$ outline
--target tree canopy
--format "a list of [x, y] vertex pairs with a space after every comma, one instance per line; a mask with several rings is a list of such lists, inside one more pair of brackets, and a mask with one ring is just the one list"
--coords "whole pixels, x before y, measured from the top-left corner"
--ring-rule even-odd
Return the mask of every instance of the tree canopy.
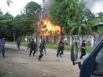
[[30, 35], [34, 33], [35, 31], [36, 33], [36, 25], [37, 27], [36, 22], [41, 9], [41, 6], [35, 2], [32, 1], [28, 3], [24, 8], [24, 10], [22, 10], [21, 14], [14, 17], [7, 12], [8, 13], [3, 14], [2, 10], [0, 10], [0, 37], [10, 37], [8, 38], [13, 37], [14, 37], [14, 39], [15, 41], [15, 38], [21, 36]]
[[[54, 2], [50, 9], [51, 21], [52, 19], [53, 23], [60, 25], [62, 27], [64, 27], [65, 31], [64, 29], [65, 34], [69, 34], [67, 33], [72, 34], [89, 34], [91, 30], [88, 28], [92, 28], [90, 27], [93, 26], [96, 22], [93, 20], [96, 18], [91, 17], [94, 15], [92, 15], [90, 10], [85, 6], [86, 2], [82, 0], [54, 0]], [[91, 20], [93, 21], [90, 21]]]

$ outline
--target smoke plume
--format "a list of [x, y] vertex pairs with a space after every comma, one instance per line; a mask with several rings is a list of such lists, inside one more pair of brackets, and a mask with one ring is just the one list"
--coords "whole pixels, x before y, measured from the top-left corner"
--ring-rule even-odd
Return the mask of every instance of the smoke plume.
[[49, 16], [49, 10], [51, 6], [54, 1], [55, 0], [44, 0], [43, 3], [43, 17]]

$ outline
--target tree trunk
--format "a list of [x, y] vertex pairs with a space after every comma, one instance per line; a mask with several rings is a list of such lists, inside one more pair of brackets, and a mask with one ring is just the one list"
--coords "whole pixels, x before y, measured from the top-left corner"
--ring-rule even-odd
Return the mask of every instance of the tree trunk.
[[63, 31], [62, 27], [60, 27], [61, 31], [61, 39], [63, 39]]

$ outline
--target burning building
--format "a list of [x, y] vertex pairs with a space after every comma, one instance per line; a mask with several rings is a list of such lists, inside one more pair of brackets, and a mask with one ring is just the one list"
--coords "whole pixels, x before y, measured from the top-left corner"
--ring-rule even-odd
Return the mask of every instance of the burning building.
[[54, 0], [43, 0], [42, 6], [43, 8], [41, 15], [41, 22], [40, 27], [37, 28], [39, 28], [40, 36], [51, 36], [60, 35], [61, 33], [61, 31], [60, 26], [54, 24], [50, 21], [49, 16], [50, 18], [49, 11], [50, 7], [52, 4]]
[[53, 24], [51, 20], [50, 21], [50, 17], [49, 10], [51, 6], [54, 1], [55, 0], [43, 0], [42, 3], [41, 7], [42, 5], [42, 11], [39, 17], [39, 21], [37, 22], [38, 26], [38, 30], [39, 34], [42, 38], [46, 38], [47, 43], [48, 42], [52, 42], [50, 41], [54, 42], [57, 42], [59, 38], [59, 37], [61, 34], [61, 30], [59, 25], [57, 25]]
[[43, 36], [51, 36], [60, 35], [61, 31], [60, 27], [58, 25], [54, 25], [49, 19], [48, 17], [43, 20], [43, 25], [41, 29], [40, 30], [40, 35]]

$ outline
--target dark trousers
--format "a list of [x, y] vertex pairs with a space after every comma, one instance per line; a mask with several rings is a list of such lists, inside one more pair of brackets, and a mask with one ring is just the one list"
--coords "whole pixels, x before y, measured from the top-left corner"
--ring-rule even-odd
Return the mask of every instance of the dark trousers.
[[63, 52], [63, 48], [59, 47], [58, 46], [57, 55], [56, 54], [57, 58], [59, 54], [60, 55], [60, 57]]
[[43, 50], [45, 54], [46, 57], [46, 47], [44, 47]]
[[39, 50], [40, 54], [38, 60], [40, 60], [43, 56], [43, 49], [41, 50]]
[[3, 58], [5, 55], [5, 51], [3, 47], [2, 54]]
[[30, 53], [29, 54], [31, 57], [32, 51], [34, 51], [33, 54], [34, 56], [36, 52], [35, 48], [30, 48]]
[[80, 59], [84, 56], [86, 55], [85, 49], [82, 49], [81, 47], [81, 52]]
[[61, 51], [61, 55], [64, 54], [64, 48], [62, 48]]
[[20, 44], [17, 44], [17, 48], [20, 49]]

